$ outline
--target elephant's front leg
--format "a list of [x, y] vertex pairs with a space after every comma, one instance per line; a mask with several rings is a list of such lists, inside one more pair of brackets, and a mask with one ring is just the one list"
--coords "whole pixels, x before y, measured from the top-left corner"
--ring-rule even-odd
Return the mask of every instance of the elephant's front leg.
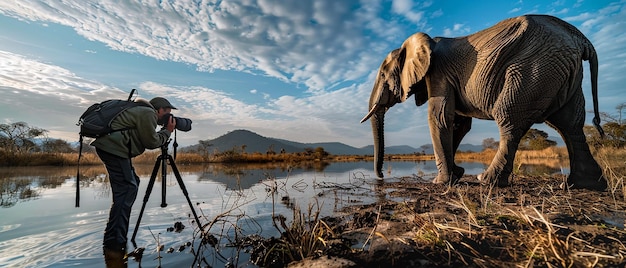
[[436, 183], [444, 183], [453, 184], [457, 182], [459, 177], [455, 175], [454, 168], [454, 150], [453, 137], [454, 119], [455, 115], [454, 110], [454, 98], [438, 97], [430, 97], [429, 102], [428, 117], [435, 158], [438, 170], [438, 174], [434, 181]]

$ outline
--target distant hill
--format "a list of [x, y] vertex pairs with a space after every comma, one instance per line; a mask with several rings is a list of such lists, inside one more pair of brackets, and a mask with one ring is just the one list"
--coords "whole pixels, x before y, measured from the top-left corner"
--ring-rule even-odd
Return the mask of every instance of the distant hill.
[[482, 145], [464, 144], [460, 144], [458, 149], [459, 151], [468, 152], [480, 152], [484, 150], [483, 146]]
[[266, 153], [271, 147], [277, 153], [284, 149], [287, 153], [299, 152], [303, 151], [303, 148], [293, 146], [283, 143], [276, 139], [264, 137], [247, 130], [235, 130], [225, 134], [215, 139], [207, 141], [212, 145], [210, 150], [217, 150], [221, 152], [235, 149], [240, 152], [245, 144], [245, 152], [251, 153], [254, 152]]
[[[307, 148], [313, 148], [322, 147], [327, 152], [333, 155], [373, 155], [373, 145], [357, 148], [338, 142], [314, 143], [303, 143], [273, 138], [265, 137], [248, 130], [234, 130], [214, 139], [206, 141], [211, 144], [210, 151], [216, 150], [222, 152], [234, 149], [238, 151], [244, 150], [248, 153], [258, 152], [266, 153], [271, 147], [276, 154], [283, 150], [288, 153], [302, 152]], [[432, 145], [428, 144], [422, 146], [418, 149], [406, 145], [400, 146], [390, 146], [385, 148], [385, 154], [404, 154], [421, 153], [432, 154]], [[482, 151], [482, 146], [467, 144], [462, 144], [459, 150], [466, 151]], [[199, 145], [192, 145], [180, 149], [181, 152], [197, 149]]]

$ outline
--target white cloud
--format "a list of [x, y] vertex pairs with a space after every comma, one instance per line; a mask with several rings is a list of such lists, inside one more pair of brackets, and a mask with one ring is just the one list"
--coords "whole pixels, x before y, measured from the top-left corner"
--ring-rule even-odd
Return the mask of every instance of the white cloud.
[[[271, 97], [260, 88], [243, 92], [262, 95], [262, 103], [251, 104], [230, 93], [202, 86], [167, 85], [145, 80], [138, 88], [143, 97], [166, 96], [181, 108], [175, 115], [194, 119], [194, 130], [178, 137], [194, 144], [200, 139], [214, 138], [234, 129], [246, 128], [267, 136], [292, 139], [297, 136], [303, 142], [338, 141], [359, 146], [370, 144], [369, 125], [357, 123], [367, 111], [366, 105], [375, 71], [388, 51], [397, 46], [410, 34], [423, 28], [426, 23], [423, 9], [434, 2], [429, 1], [418, 6], [409, 1], [367, 1], [362, 5], [356, 1], [317, 0], [291, 1], [261, 0], [204, 2], [202, 9], [187, 1], [125, 1], [103, 0], [89, 4], [84, 1], [25, 0], [21, 1], [0, 1], [0, 13], [22, 19], [69, 26], [85, 38], [103, 43], [116, 50], [141, 54], [162, 60], [184, 62], [208, 71], [219, 69], [236, 70], [274, 77], [291, 82], [297, 90], [306, 89], [308, 94], [301, 98], [297, 93]], [[10, 115], [9, 111], [20, 111], [20, 120], [63, 134], [69, 140], [76, 139], [76, 133], [69, 131], [84, 108], [91, 103], [111, 98], [123, 98], [128, 92], [80, 77], [69, 70], [0, 51], [0, 113]], [[610, 110], [619, 102], [623, 102], [622, 85], [626, 84], [622, 74], [626, 60], [622, 45], [626, 43], [625, 18], [622, 2], [593, 13], [585, 13], [567, 18], [570, 22], [576, 22], [595, 45], [600, 59], [600, 86], [601, 110]], [[386, 118], [387, 140], [389, 145], [406, 144], [418, 146], [430, 141], [424, 107], [416, 108], [411, 100], [391, 109]], [[457, 23], [444, 29], [436, 28], [447, 36], [461, 36], [470, 33], [471, 27], [480, 27], [463, 19], [464, 23]], [[471, 131], [467, 139], [480, 140], [492, 136], [481, 133], [482, 127]], [[431, 13], [431, 18], [441, 18], [445, 11], [438, 9]], [[589, 82], [583, 83], [587, 95]], [[53, 124], [47, 117], [58, 118]]]
[[201, 124], [197, 139], [214, 138], [219, 135], [235, 129], [250, 129], [262, 135], [293, 140], [294, 133], [302, 142], [337, 141], [364, 146], [371, 138], [362, 136], [369, 131], [369, 124], [359, 124], [359, 120], [366, 112], [366, 106], [370, 88], [353, 86], [330, 92], [302, 98], [287, 95], [268, 100], [267, 105], [252, 105], [244, 103], [223, 92], [201, 87], [186, 87], [156, 84], [152, 82], [146, 82], [139, 87], [143, 92], [147, 92], [151, 95], [165, 97], [178, 107], [177, 116], [188, 117]]
[[[265, 94], [266, 104], [260, 105], [247, 104], [228, 93], [204, 87], [167, 85], [146, 81], [138, 86], [139, 97], [147, 99], [157, 96], [166, 97], [179, 109], [173, 112], [178, 116], [193, 119], [193, 131], [178, 135], [179, 143], [187, 145], [197, 143], [197, 141], [216, 137], [235, 129], [250, 129], [262, 135], [294, 140], [294, 132], [301, 142], [339, 141], [349, 144], [363, 146], [370, 142], [371, 138], [362, 136], [369, 131], [369, 124], [359, 124], [359, 119], [366, 113], [370, 87], [369, 83], [364, 86], [351, 86], [302, 98], [291, 96], [284, 96], [274, 99]], [[79, 116], [89, 105], [108, 99], [126, 99], [128, 92], [79, 77], [65, 69], [25, 58], [15, 54], [0, 51], [0, 96], [0, 113], [4, 114], [6, 122], [24, 121], [34, 126], [49, 130], [51, 136], [72, 141], [78, 140], [78, 128], [73, 129]], [[14, 111], [19, 111], [17, 117]]]
[[[424, 13], [423, 11], [414, 11], [413, 2], [414, 1], [408, 0], [393, 0], [392, 5], [392, 11], [403, 16], [408, 20], [414, 23], [418, 23], [422, 20]], [[430, 5], [428, 2], [424, 4], [426, 5]]]
[[78, 118], [85, 108], [99, 100], [114, 98], [125, 98], [128, 93], [99, 83], [82, 79], [66, 69], [31, 60], [15, 54], [0, 51], [0, 96], [0, 111], [3, 115], [6, 122], [12, 122], [23, 121], [29, 124], [49, 130], [51, 136], [62, 138], [73, 141], [78, 139], [77, 131], [72, 133], [71, 129], [76, 123]]
[[560, 15], [567, 14], [569, 12], [569, 8], [564, 8], [562, 9], [557, 11], [549, 12], [551, 14], [556, 15]]
[[[60, 1], [52, 0], [26, 0], [18, 2], [0, 1], [0, 12], [18, 18], [67, 25], [88, 39], [101, 42], [116, 50], [143, 54], [160, 60], [177, 61], [196, 65], [198, 69], [209, 71], [217, 69], [259, 72], [284, 80], [304, 84], [311, 90], [321, 90], [336, 82], [358, 78], [368, 74], [371, 66], [378, 66], [379, 57], [374, 55], [385, 53], [388, 49], [384, 38], [368, 37], [361, 34], [365, 28], [376, 27], [380, 33], [395, 28], [388, 22], [375, 18], [380, 10], [371, 10], [373, 5], [368, 4], [361, 7], [358, 1], [310, 0], [288, 2], [275, 0], [221, 1], [214, 3], [200, 3], [181, 1], [138, 1], [124, 2], [105, 0], [91, 4], [81, 0]], [[420, 21], [423, 13], [407, 10], [402, 14], [412, 21]], [[356, 49], [364, 46], [372, 47], [368, 50]], [[355, 69], [351, 66], [364, 66]]]
[[523, 8], [519, 7], [515, 7], [517, 8], [514, 8], [508, 11], [509, 14], [514, 13], [520, 12], [519, 11]]
[[[626, 53], [624, 50], [624, 44], [626, 44], [626, 9], [623, 4], [614, 3], [594, 13], [584, 13], [574, 16], [565, 18], [565, 20], [574, 23], [578, 23], [581, 25], [580, 29], [591, 41], [594, 45], [598, 56], [599, 66], [599, 76], [598, 81], [600, 105], [601, 111], [612, 112], [617, 105], [625, 102], [623, 86], [626, 82], [626, 78], [623, 74], [626, 61]], [[588, 79], [589, 75], [586, 71], [583, 83], [583, 89], [587, 95], [590, 93], [590, 83]], [[587, 110], [591, 109], [591, 102], [589, 96], [587, 99]]]
[[460, 23], [455, 23], [452, 28], [444, 28], [443, 35], [447, 37], [453, 37], [465, 35], [469, 34], [471, 30], [470, 27]]
[[439, 9], [433, 12], [432, 13], [430, 17], [432, 18], [436, 18], [440, 17], [444, 14], [443, 10]]

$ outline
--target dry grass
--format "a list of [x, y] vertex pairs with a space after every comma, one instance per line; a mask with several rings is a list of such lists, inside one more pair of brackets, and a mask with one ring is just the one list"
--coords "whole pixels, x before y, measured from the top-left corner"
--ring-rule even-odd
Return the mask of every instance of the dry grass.
[[597, 149], [593, 152], [596, 159], [603, 169], [604, 174], [607, 179], [609, 187], [609, 191], [617, 200], [620, 193], [624, 201], [626, 201], [626, 148], [622, 149], [618, 149], [607, 147], [602, 147]]
[[304, 259], [308, 257], [319, 257], [327, 247], [327, 241], [337, 236], [327, 223], [320, 219], [319, 208], [313, 212], [313, 206], [309, 206], [309, 210], [305, 213], [301, 212], [298, 206], [294, 206], [293, 218], [289, 226], [284, 217], [280, 215], [274, 217], [274, 223], [278, 231], [282, 233], [280, 241], [273, 250], [284, 256], [287, 262], [295, 261]]
[[[175, 158], [176, 162], [182, 164], [222, 163], [299, 163], [306, 162], [319, 164], [308, 164], [313, 167], [323, 165], [318, 163], [326, 163], [332, 159], [328, 157], [322, 158], [310, 155], [299, 153], [269, 154], [254, 153], [230, 154], [217, 155], [209, 157], [205, 157], [200, 154], [194, 153], [185, 153], [177, 152], [175, 155], [171, 150], [167, 153]], [[44, 166], [48, 165], [55, 166], [69, 166], [78, 164], [77, 163], [79, 153], [45, 153], [7, 154], [0, 150], [0, 163], [10, 166]], [[148, 150], [133, 159], [133, 163], [142, 164], [148, 164], [153, 163], [162, 154], [161, 149]], [[102, 164], [95, 152], [82, 152], [80, 165], [93, 165]]]
[[[450, 200], [447, 204], [463, 213], [457, 213], [454, 218], [436, 218], [429, 213], [413, 215], [415, 241], [419, 244], [442, 249], [447, 252], [447, 263], [460, 262], [467, 266], [486, 267], [514, 266], [519, 267], [594, 267], [608, 261], [623, 261], [626, 256], [622, 254], [616, 255], [607, 253], [605, 248], [594, 245], [594, 237], [573, 231], [567, 227], [552, 223], [549, 219], [547, 206], [568, 202], [566, 197], [553, 197], [543, 205], [515, 206], [505, 205], [497, 201], [494, 195], [482, 199], [489, 200], [489, 205], [473, 203], [463, 190], [459, 190], [458, 199]], [[496, 251], [498, 256], [484, 254], [482, 243], [488, 244], [491, 252]], [[626, 247], [618, 240], [616, 244], [621, 246], [620, 252], [626, 253]], [[603, 228], [592, 225], [586, 228]], [[490, 208], [487, 210], [478, 209], [486, 207]]]
[[[547, 159], [562, 160], [567, 160], [568, 158], [567, 149], [564, 147], [551, 147], [541, 150], [517, 150], [515, 161], [522, 161], [526, 162], [531, 161], [536, 161], [541, 162]], [[455, 158], [456, 160], [467, 161], [472, 161], [486, 163], [490, 163], [495, 156], [497, 150], [490, 149], [486, 149], [481, 152], [460, 152], [456, 153]]]
[[567, 147], [549, 147], [542, 150], [519, 150], [516, 155], [516, 159], [522, 160], [535, 159], [568, 159]]
[[469, 161], [485, 163], [490, 163], [494, 157], [496, 153], [496, 150], [490, 149], [486, 149], [481, 152], [457, 152], [455, 155], [455, 160], [460, 161]]
[[[0, 151], [0, 163], [9, 166], [71, 166], [77, 164], [78, 157], [78, 153], [36, 153], [14, 154], [6, 154]], [[95, 154], [87, 153], [82, 155], [81, 164], [88, 165], [102, 163]]]

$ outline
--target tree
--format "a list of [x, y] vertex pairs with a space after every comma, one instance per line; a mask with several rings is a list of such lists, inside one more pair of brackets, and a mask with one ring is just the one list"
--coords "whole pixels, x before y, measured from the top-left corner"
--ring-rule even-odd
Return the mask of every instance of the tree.
[[497, 150], [499, 146], [499, 142], [497, 140], [496, 142], [494, 138], [487, 138], [482, 141], [483, 150], [488, 149], [492, 149]]
[[203, 158], [203, 159], [208, 160], [209, 158], [209, 152], [210, 152], [209, 148], [214, 145], [208, 141], [210, 140], [199, 140], [199, 145], [198, 150], [201, 154]]
[[524, 136], [521, 140], [518, 148], [521, 150], [540, 150], [557, 145], [556, 141], [550, 140], [548, 139], [548, 135], [546, 132], [536, 129], [531, 128]]
[[329, 154], [329, 153], [325, 151], [323, 147], [316, 147], [314, 153], [316, 159], [322, 159], [326, 158]]
[[619, 124], [616, 122], [608, 122], [602, 125], [605, 135], [604, 139], [600, 137], [595, 127], [590, 125], [586, 125], [583, 129], [588, 143], [594, 146], [600, 146], [598, 145], [613, 147], [618, 148], [626, 146], [626, 124]]
[[626, 124], [620, 124], [616, 122], [608, 122], [603, 125], [603, 128], [606, 136], [604, 137], [607, 141], [608, 145], [615, 147], [621, 147], [626, 145]]
[[24, 122], [15, 122], [17, 123], [5, 124], [0, 124], [0, 147], [11, 153], [21, 153], [32, 152], [37, 146], [35, 142], [35, 138], [40, 137], [44, 137], [48, 131], [40, 128], [30, 126]]
[[601, 139], [595, 127], [588, 125], [584, 126], [584, 131], [588, 143], [594, 146], [600, 145], [619, 148], [626, 146], [626, 120], [623, 119], [623, 113], [626, 108], [626, 102], [616, 106], [617, 114], [601, 113], [602, 118], [605, 123], [602, 126], [605, 133], [605, 137]]
[[617, 112], [616, 114], [612, 114], [604, 112], [601, 112], [600, 115], [601, 116], [603, 121], [608, 122], [614, 122], [620, 125], [625, 124], [626, 122], [624, 122], [623, 117], [623, 113], [625, 109], [626, 111], [626, 102], [619, 104], [614, 108], [618, 111]]
[[277, 153], [274, 150], [274, 144], [270, 144], [267, 151], [266, 152], [267, 155], [274, 155]]
[[42, 143], [41, 148], [42, 152], [61, 153], [68, 153], [73, 152], [75, 151], [69, 143], [63, 140], [57, 139], [47, 139]]

